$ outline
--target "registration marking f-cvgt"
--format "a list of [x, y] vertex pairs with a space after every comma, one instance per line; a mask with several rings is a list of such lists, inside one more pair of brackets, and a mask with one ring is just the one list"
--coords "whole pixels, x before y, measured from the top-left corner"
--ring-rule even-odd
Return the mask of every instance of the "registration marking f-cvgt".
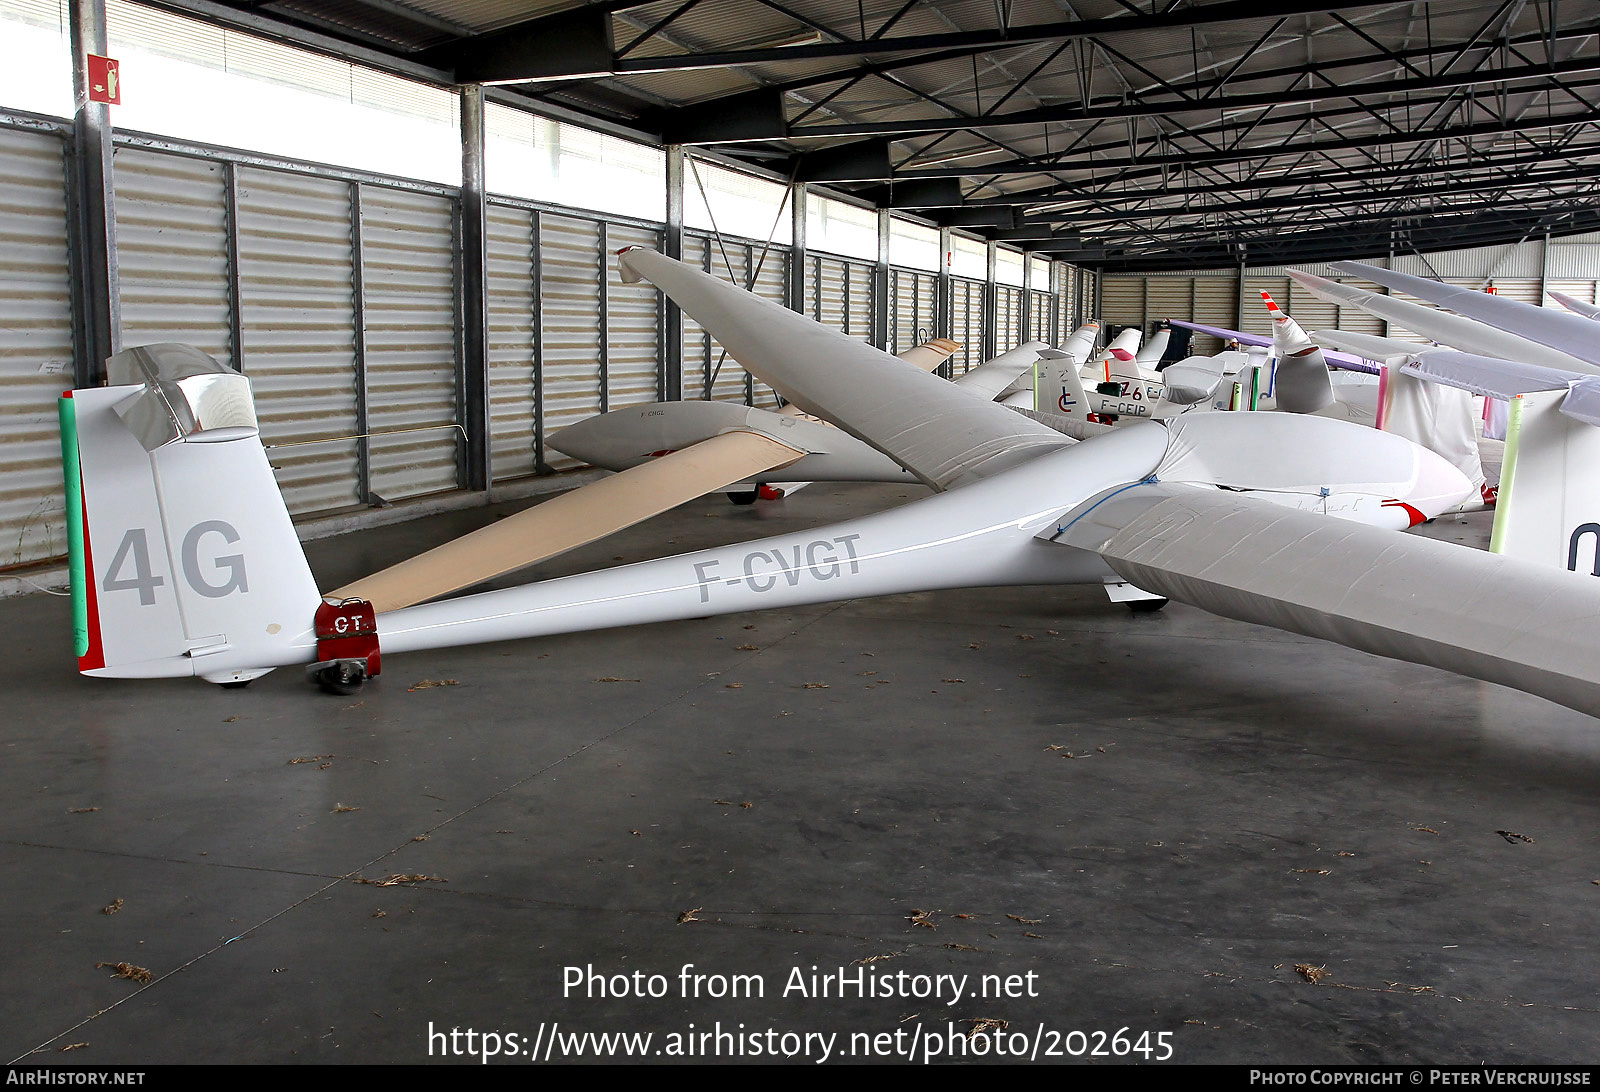
[[709, 601], [710, 587], [719, 582], [727, 586], [744, 584], [754, 593], [764, 593], [773, 589], [781, 578], [794, 587], [807, 572], [816, 580], [826, 580], [842, 575], [847, 569], [850, 574], [859, 573], [859, 562], [855, 544], [861, 536], [852, 534], [816, 540], [786, 548], [775, 548], [750, 551], [741, 560], [742, 575], [721, 578], [714, 572], [723, 563], [717, 559], [693, 563], [702, 603]]

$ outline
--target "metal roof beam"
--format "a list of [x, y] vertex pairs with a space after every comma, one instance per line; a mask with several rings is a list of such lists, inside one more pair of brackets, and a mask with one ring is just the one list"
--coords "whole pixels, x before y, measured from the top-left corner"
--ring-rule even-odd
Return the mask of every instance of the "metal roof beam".
[[1198, 111], [1244, 112], [1293, 105], [1306, 105], [1334, 100], [1401, 95], [1418, 91], [1542, 80], [1556, 81], [1557, 77], [1600, 71], [1600, 56], [1575, 58], [1539, 65], [1527, 65], [1337, 86], [1255, 92], [1200, 101], [1195, 99], [1119, 101], [1087, 106], [1052, 106], [981, 118], [927, 118], [874, 121], [794, 127], [766, 134], [762, 139], [832, 136], [899, 136], [956, 129], [987, 129], [1006, 126], [1165, 116]]
[[[588, 78], [779, 63], [960, 48], [982, 50], [1046, 40], [1110, 35], [1327, 11], [1329, 0], [1222, 0], [1218, 3], [1120, 15], [1091, 20], [1076, 19], [1039, 24], [826, 42], [804, 45], [707, 51], [643, 58], [618, 57], [608, 48], [597, 50], [595, 30], [602, 27], [609, 39], [609, 12], [642, 5], [635, 0], [611, 0], [525, 21], [445, 47], [462, 82], [526, 82], [555, 79]], [[1334, 6], [1345, 9], [1386, 6], [1395, 0], [1340, 0]], [[570, 53], [549, 40], [551, 36], [579, 48]]]

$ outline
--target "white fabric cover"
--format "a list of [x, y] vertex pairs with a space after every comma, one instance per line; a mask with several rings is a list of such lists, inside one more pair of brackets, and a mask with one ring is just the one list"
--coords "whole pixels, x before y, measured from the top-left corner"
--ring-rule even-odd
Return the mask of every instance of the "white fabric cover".
[[1339, 262], [1332, 267], [1339, 272], [1355, 275], [1437, 305], [1505, 332], [1515, 334], [1572, 356], [1593, 366], [1600, 365], [1600, 341], [1590, 320], [1579, 315], [1526, 303], [1512, 298], [1355, 262]]
[[1014, 385], [1019, 389], [1032, 390], [1033, 382], [1030, 370], [1040, 357], [1040, 352], [1048, 347], [1042, 342], [1027, 342], [1002, 354], [951, 381], [964, 391], [985, 400], [992, 400]]
[[[1322, 486], [1335, 492], [1360, 491], [1401, 498], [1415, 493], [1422, 478], [1438, 470], [1427, 462], [1428, 454], [1404, 438], [1323, 417], [1266, 413], [1207, 414], [1189, 414], [1164, 422], [1171, 435], [1168, 450], [1155, 475], [1160, 481], [1211, 483], [1233, 489], [1300, 490]], [[1438, 474], [1443, 485], [1455, 481], [1458, 492], [1465, 496], [1466, 488], [1459, 475]]]
[[1588, 372], [1597, 371], [1596, 367], [1575, 356], [1518, 334], [1502, 331], [1483, 322], [1434, 308], [1342, 284], [1296, 270], [1288, 270], [1290, 277], [1326, 302], [1353, 306], [1372, 315], [1386, 319], [1426, 338], [1457, 348], [1467, 347], [1493, 356]]
[[1292, 510], [1235, 494], [1196, 489], [1180, 495], [1152, 495], [1153, 504], [1103, 541], [1085, 546], [1098, 551], [1117, 573], [1140, 588], [1225, 616], [1333, 641], [1354, 648], [1510, 686], [1595, 716], [1600, 710], [1600, 580], [1450, 544]]
[[871, 346], [654, 251], [634, 247], [619, 255], [623, 269], [656, 285], [716, 338], [741, 365], [807, 412], [818, 415], [895, 459], [932, 487], [943, 490], [961, 478], [986, 476], [1061, 447], [1066, 442], [1060, 434], [996, 403], [982, 401]]
[[1384, 416], [1384, 431], [1408, 438], [1438, 454], [1460, 470], [1475, 487], [1481, 489], [1485, 480], [1478, 447], [1473, 397], [1469, 391], [1426, 381], [1401, 369], [1391, 370], [1386, 395], [1388, 403]]

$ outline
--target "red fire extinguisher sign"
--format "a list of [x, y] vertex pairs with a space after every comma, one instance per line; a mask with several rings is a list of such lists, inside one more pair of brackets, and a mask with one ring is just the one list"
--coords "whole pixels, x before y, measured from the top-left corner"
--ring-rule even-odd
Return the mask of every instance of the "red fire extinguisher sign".
[[93, 55], [87, 55], [88, 84], [90, 101], [117, 105], [121, 104], [121, 88], [118, 61], [112, 58]]

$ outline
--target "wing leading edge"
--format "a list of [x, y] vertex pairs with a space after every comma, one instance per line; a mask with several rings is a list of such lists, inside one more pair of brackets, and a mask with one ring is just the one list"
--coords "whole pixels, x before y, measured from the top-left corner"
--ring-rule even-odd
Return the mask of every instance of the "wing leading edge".
[[624, 273], [652, 282], [709, 332], [747, 369], [805, 411], [818, 415], [895, 459], [936, 490], [990, 475], [1071, 443], [1060, 434], [995, 403], [984, 402], [944, 381], [784, 307], [646, 248], [631, 248], [619, 254]]

